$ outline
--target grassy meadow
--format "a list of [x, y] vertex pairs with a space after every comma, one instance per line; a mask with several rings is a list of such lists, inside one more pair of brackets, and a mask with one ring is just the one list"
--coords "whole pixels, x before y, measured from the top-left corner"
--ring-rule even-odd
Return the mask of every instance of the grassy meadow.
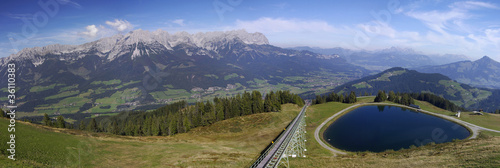
[[[302, 108], [295, 105], [289, 104], [283, 106], [283, 111], [274, 113], [264, 113], [234, 118], [216, 123], [210, 126], [196, 128], [187, 133], [170, 136], [141, 137], [119, 136], [103, 133], [91, 133], [84, 131], [50, 128], [33, 124], [20, 122], [16, 123], [16, 162], [9, 160], [4, 152], [0, 157], [0, 167], [248, 167], [295, 116]], [[447, 143], [431, 145], [395, 151], [389, 150], [381, 153], [363, 152], [352, 153], [335, 157], [327, 150], [321, 147], [314, 139], [314, 131], [318, 125], [330, 116], [343, 109], [352, 105], [333, 102], [309, 107], [306, 114], [307, 129], [306, 158], [290, 158], [290, 166], [303, 168], [332, 167], [478, 167], [500, 167], [500, 134], [485, 132], [476, 140], [464, 140]], [[483, 116], [468, 116], [464, 115], [463, 120], [490, 128], [497, 129], [500, 117], [492, 114]], [[424, 109], [439, 113], [444, 113], [452, 115], [452, 112], [441, 110], [424, 102], [416, 102]], [[8, 141], [7, 129], [0, 129], [0, 142]], [[373, 97], [358, 98], [359, 103], [373, 101]], [[7, 128], [8, 120], [0, 118], [0, 127]], [[5, 143], [1, 143], [0, 147], [3, 152], [7, 147]]]
[[[238, 117], [216, 123], [210, 126], [196, 128], [187, 133], [170, 136], [142, 137], [119, 136], [103, 133], [90, 133], [85, 131], [51, 128], [18, 121], [16, 125], [16, 161], [10, 161], [4, 153], [0, 157], [0, 167], [246, 167], [250, 166], [260, 153], [288, 124], [298, 113], [302, 109], [294, 104], [283, 105], [283, 112], [267, 113], [262, 113], [248, 116]], [[7, 129], [0, 129], [0, 142], [7, 142], [8, 134]], [[0, 118], [0, 127], [7, 128], [8, 120]], [[2, 143], [1, 150], [6, 151], [7, 146]]]

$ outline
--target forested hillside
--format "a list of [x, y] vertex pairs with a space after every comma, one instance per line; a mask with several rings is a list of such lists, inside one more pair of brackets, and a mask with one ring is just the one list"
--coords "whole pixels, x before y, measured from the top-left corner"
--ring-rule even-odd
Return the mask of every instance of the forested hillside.
[[[333, 92], [342, 94], [354, 91], [359, 95], [375, 95], [380, 89], [387, 92], [391, 91], [403, 93], [430, 93], [448, 100], [458, 106], [470, 109], [483, 109], [489, 112], [493, 112], [500, 107], [498, 103], [493, 103], [500, 99], [500, 93], [490, 89], [476, 88], [465, 84], [459, 83], [443, 75], [435, 73], [430, 74], [426, 73], [420, 73], [416, 71], [402, 68], [392, 68], [378, 74], [362, 78], [358, 80], [352, 81], [335, 88]], [[493, 102], [491, 103], [483, 103], [485, 102]]]
[[182, 101], [170, 104], [150, 112], [134, 111], [123, 112], [115, 116], [109, 117], [99, 117], [88, 120], [82, 121], [75, 127], [84, 130], [96, 132], [107, 132], [120, 135], [143, 136], [173, 135], [177, 133], [183, 133], [188, 131], [193, 128], [201, 126], [206, 126], [216, 122], [240, 116], [266, 112], [276, 112], [281, 111], [281, 104], [293, 103], [303, 107], [304, 101], [298, 95], [285, 91], [270, 92], [266, 94], [263, 101], [262, 94], [258, 91], [245, 92], [234, 97], [222, 98], [214, 98], [213, 101], [199, 102], [194, 105], [188, 105], [187, 101]]

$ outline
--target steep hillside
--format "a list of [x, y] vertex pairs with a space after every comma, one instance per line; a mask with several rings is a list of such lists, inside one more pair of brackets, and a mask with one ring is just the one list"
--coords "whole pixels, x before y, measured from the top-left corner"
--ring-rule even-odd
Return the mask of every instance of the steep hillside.
[[487, 56], [485, 56], [479, 60], [473, 61], [465, 61], [457, 62], [449, 64], [434, 66], [428, 66], [416, 68], [414, 69], [420, 72], [427, 73], [440, 73], [449, 77], [461, 83], [468, 84], [473, 86], [491, 88], [500, 89], [500, 63], [492, 59]]
[[[16, 122], [16, 162], [9, 160], [5, 154], [6, 150], [6, 143], [0, 144], [0, 167], [127, 167], [248, 167], [259, 156], [261, 151], [279, 134], [298, 113], [301, 108], [295, 105], [286, 104], [281, 112], [255, 114], [217, 122], [209, 126], [196, 128], [187, 133], [170, 136], [135, 137], [114, 135], [101, 133], [92, 133], [78, 130], [56, 129], [28, 123]], [[7, 129], [1, 129], [0, 138], [1, 142], [7, 142]], [[8, 120], [0, 118], [0, 126], [7, 128]]]
[[500, 104], [494, 104], [489, 107], [484, 107], [480, 106], [480, 102], [500, 97], [491, 90], [472, 87], [468, 85], [459, 83], [443, 75], [435, 73], [435, 74], [420, 73], [416, 71], [402, 68], [392, 68], [378, 74], [370, 76], [341, 85], [334, 90], [336, 92], [343, 92], [354, 91], [359, 94], [363, 94], [367, 93], [371, 95], [375, 95], [379, 89], [380, 90], [411, 93], [412, 92], [429, 92], [443, 97], [460, 106], [471, 109], [478, 109], [480, 108], [491, 111], [500, 108]]

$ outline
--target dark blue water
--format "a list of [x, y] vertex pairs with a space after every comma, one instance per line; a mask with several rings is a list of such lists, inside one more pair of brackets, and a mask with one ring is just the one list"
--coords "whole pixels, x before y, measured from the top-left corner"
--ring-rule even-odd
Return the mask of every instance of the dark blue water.
[[350, 151], [364, 151], [381, 152], [389, 149], [398, 150], [402, 148], [408, 148], [412, 145], [419, 146], [424, 145], [431, 142], [438, 143], [450, 142], [454, 139], [466, 139], [470, 134], [468, 130], [462, 126], [447, 120], [437, 117], [399, 107], [389, 106], [363, 106], [345, 114], [333, 122], [324, 132], [324, 139], [333, 146], [339, 149]]

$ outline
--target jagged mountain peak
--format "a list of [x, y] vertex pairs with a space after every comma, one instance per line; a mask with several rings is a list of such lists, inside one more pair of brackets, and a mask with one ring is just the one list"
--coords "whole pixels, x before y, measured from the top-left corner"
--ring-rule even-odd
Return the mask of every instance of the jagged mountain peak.
[[168, 41], [175, 45], [179, 41], [186, 43], [187, 42], [194, 43], [196, 46], [201, 47], [207, 42], [232, 41], [230, 40], [238, 39], [247, 44], [255, 44], [260, 45], [269, 44], [268, 39], [261, 33], [249, 33], [244, 30], [237, 30], [229, 31], [221, 32], [223, 31], [205, 32], [200, 32], [193, 34], [191, 34], [185, 31], [177, 32], [172, 35], [165, 31], [159, 29], [153, 32], [147, 31], [148, 30], [136, 29], [138, 30], [131, 31], [125, 35], [125, 40], [133, 42], [155, 42], [153, 41], [163, 42]]
[[486, 63], [494, 62], [498, 63], [496, 61], [491, 58], [487, 56], [484, 56], [480, 59], [473, 62], [480, 63]]
[[84, 57], [88, 54], [94, 54], [101, 57], [105, 57], [110, 61], [122, 55], [130, 52], [130, 46], [135, 47], [133, 50], [132, 59], [145, 53], [149, 53], [148, 51], [142, 52], [137, 48], [138, 43], [149, 44], [160, 44], [154, 46], [162, 46], [165, 48], [156, 48], [161, 50], [165, 49], [170, 50], [177, 45], [182, 44], [201, 48], [205, 50], [216, 50], [219, 45], [236, 41], [248, 44], [264, 45], [269, 44], [268, 39], [261, 33], [249, 33], [244, 30], [206, 32], [193, 34], [184, 31], [171, 34], [166, 31], [159, 29], [155, 31], [151, 32], [147, 30], [138, 29], [129, 32], [123, 35], [119, 34], [109, 37], [102, 38], [98, 40], [79, 45], [70, 45], [54, 44], [41, 47], [26, 48], [15, 54], [0, 59], [2, 65], [11, 60], [31, 60], [36, 65], [44, 62], [43, 56], [48, 54], [59, 55], [60, 59], [69, 60]]
[[394, 52], [402, 53], [413, 54], [417, 53], [414, 49], [410, 48], [399, 47], [397, 46], [391, 46], [393, 47], [381, 50], [381, 52], [385, 53]]

